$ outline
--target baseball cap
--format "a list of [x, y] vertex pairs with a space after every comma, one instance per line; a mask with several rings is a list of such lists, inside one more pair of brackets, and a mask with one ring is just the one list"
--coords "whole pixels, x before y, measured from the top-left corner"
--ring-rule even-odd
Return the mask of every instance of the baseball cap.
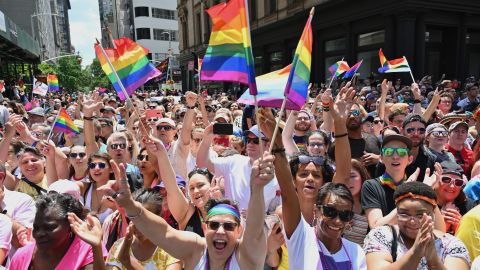
[[164, 123], [166, 123], [173, 127], [177, 126], [176, 125], [174, 121], [175, 120], [173, 120], [169, 118], [160, 118], [157, 122], [157, 124]]
[[368, 115], [362, 119], [362, 123], [368, 122], [372, 122], [374, 121], [374, 117], [372, 115]]
[[451, 132], [455, 129], [460, 126], [463, 126], [467, 128], [467, 130], [469, 129], [469, 125], [466, 122], [462, 121], [459, 121], [452, 123], [449, 128], [448, 131]]
[[448, 160], [446, 160], [442, 162], [441, 163], [443, 174], [448, 173], [455, 174], [461, 176], [464, 174], [464, 171], [460, 165], [459, 165], [455, 162]]
[[104, 108], [100, 109], [101, 114], [102, 113], [106, 111], [109, 111], [115, 113], [115, 109], [113, 107], [109, 106], [105, 106]]
[[424, 124], [424, 126], [427, 126], [426, 122], [420, 114], [408, 114], [405, 118], [402, 124], [402, 126], [404, 129], [406, 125], [412, 122], [419, 122]]
[[392, 134], [384, 137], [382, 143], [382, 148], [384, 148], [386, 144], [392, 141], [398, 141], [402, 142], [406, 144], [408, 149], [411, 150], [412, 148], [412, 142], [408, 137], [398, 134]]
[[63, 179], [61, 180], [56, 181], [49, 186], [48, 191], [54, 191], [61, 194], [68, 194], [72, 196], [76, 199], [80, 201], [81, 201], [81, 194], [79, 186], [74, 182], [69, 180]]
[[43, 117], [45, 116], [45, 112], [43, 108], [39, 107], [36, 107], [26, 113], [30, 114]]
[[214, 118], [214, 121], [220, 118], [224, 119], [227, 122], [231, 121], [230, 120], [229, 116], [223, 113], [221, 113], [217, 114]]
[[426, 134], [429, 135], [433, 130], [437, 128], [441, 128], [445, 130], [446, 132], [447, 130], [447, 128], [442, 124], [438, 123], [435, 123], [428, 125], [426, 129]]
[[[258, 138], [260, 134], [259, 130], [257, 125], [252, 126], [249, 130], [248, 130], [243, 133], [245, 134], [243, 135], [248, 136], [248, 134], [252, 134], [254, 135]], [[261, 138], [266, 138], [266, 137], [263, 133], [262, 131], [261, 136]]]

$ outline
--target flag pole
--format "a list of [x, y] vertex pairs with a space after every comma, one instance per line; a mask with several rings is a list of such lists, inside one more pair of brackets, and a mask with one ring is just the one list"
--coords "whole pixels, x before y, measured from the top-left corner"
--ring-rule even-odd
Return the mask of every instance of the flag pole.
[[409, 67], [409, 72], [411, 76], [413, 83], [417, 83], [416, 82], [413, 75], [411, 68], [408, 62], [408, 61], [404, 55], [403, 57], [404, 59], [407, 63]]
[[61, 106], [54, 120], [53, 124], [51, 128], [48, 136], [46, 141], [49, 142], [55, 126], [55, 124], [57, 121], [62, 109], [64, 108], [62, 107]]
[[114, 74], [123, 93], [126, 99], [126, 101], [127, 105], [131, 105], [138, 116], [140, 120], [139, 122], [141, 127], [145, 133], [144, 134], [148, 133], [140, 118], [141, 118], [141, 116], [139, 112], [135, 106], [133, 106], [133, 103], [124, 86], [115, 68], [111, 62], [109, 57], [107, 55], [101, 43], [96, 38], [97, 44], [101, 50], [102, 54], [105, 58], [110, 68]]
[[[274, 145], [274, 141], [277, 135], [279, 129], [279, 125], [284, 113], [287, 100], [287, 96], [284, 96], [284, 97], [280, 110], [278, 118], [276, 119], [276, 123], [274, 131], [272, 137], [272, 142], [270, 142], [270, 146], [268, 151], [269, 155], [272, 151]], [[309, 19], [310, 23], [309, 22], [308, 27], [311, 27], [311, 20], [314, 15], [315, 9], [315, 7], [312, 7], [310, 11]], [[307, 89], [307, 99], [309, 98], [308, 91], [309, 93], [309, 89]], [[294, 71], [293, 69], [292, 67], [292, 71]], [[288, 81], [287, 84], [288, 86]]]

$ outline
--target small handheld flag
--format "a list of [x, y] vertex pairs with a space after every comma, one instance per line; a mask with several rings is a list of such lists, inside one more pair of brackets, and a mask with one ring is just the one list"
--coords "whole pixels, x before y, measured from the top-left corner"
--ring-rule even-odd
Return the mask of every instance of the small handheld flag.
[[334, 79], [335, 78], [347, 71], [351, 69], [350, 68], [347, 62], [342, 60], [335, 63], [331, 66], [330, 65], [329, 70]]
[[48, 74], [47, 79], [48, 88], [50, 91], [57, 92], [61, 89], [59, 89], [59, 84], [57, 76], [54, 74]]
[[58, 115], [56, 120], [53, 126], [53, 129], [59, 131], [69, 134], [79, 134], [80, 132], [79, 128], [75, 125], [73, 121], [70, 117], [67, 112], [64, 108], [61, 108]]
[[377, 70], [381, 73], [386, 73], [407, 72], [411, 72], [410, 66], [409, 66], [408, 62], [405, 57], [400, 58], [392, 60], [387, 60], [387, 59], [384, 55], [382, 50], [380, 47], [379, 54], [380, 61], [381, 67]]
[[353, 77], [357, 71], [358, 71], [360, 67], [363, 62], [363, 58], [361, 61], [357, 63], [353, 66], [346, 72], [342, 78], [345, 79]]

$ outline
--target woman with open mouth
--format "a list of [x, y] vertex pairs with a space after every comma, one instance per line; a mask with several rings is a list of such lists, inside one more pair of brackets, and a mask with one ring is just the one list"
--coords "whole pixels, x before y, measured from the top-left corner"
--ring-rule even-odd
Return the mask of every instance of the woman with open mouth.
[[[263, 269], [267, 250], [265, 234], [263, 230], [263, 218], [265, 211], [263, 188], [274, 178], [273, 156], [265, 155], [263, 159], [255, 161], [252, 168], [251, 181], [251, 196], [247, 216], [245, 230], [241, 224], [241, 217], [238, 207], [228, 200], [217, 199], [209, 201], [206, 206], [207, 214], [204, 221], [205, 225], [204, 230], [205, 238], [191, 232], [177, 230], [169, 226], [165, 220], [150, 212], [132, 198], [126, 177], [124, 166], [111, 161], [117, 181], [113, 184], [109, 184], [103, 189], [109, 192], [119, 205], [125, 209], [126, 215], [140, 232], [158, 246], [174, 257], [184, 262], [185, 270], [222, 269], [238, 270], [243, 269]], [[171, 165], [167, 160], [167, 153], [162, 142], [150, 136], [145, 142], [150, 152], [156, 155], [160, 167], [167, 165], [169, 169], [162, 173], [162, 178], [176, 178]], [[165, 185], [169, 185], [171, 181], [166, 181]]]
[[457, 238], [447, 233], [434, 229], [433, 217], [437, 204], [437, 195], [431, 187], [421, 182], [413, 181], [400, 185], [393, 196], [396, 205], [398, 225], [381, 226], [370, 231], [365, 241], [364, 249], [366, 253], [367, 264], [368, 270], [387, 269], [415, 269], [419, 270], [434, 269], [446, 269], [465, 270], [469, 269], [470, 260], [468, 252], [464, 244]]

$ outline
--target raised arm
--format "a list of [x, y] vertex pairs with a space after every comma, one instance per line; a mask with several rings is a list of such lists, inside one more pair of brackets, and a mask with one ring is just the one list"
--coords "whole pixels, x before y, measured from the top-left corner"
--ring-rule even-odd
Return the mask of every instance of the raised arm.
[[58, 176], [56, 168], [56, 157], [55, 159], [56, 153], [56, 149], [55, 145], [51, 142], [42, 141], [40, 146], [43, 152], [43, 153], [46, 157], [46, 169], [47, 183], [49, 187], [52, 183], [53, 183], [59, 179]]
[[383, 120], [385, 116], [385, 110], [386, 98], [389, 90], [392, 84], [389, 80], [387, 83], [387, 79], [385, 79], [382, 81], [381, 88], [381, 95], [379, 105], [377, 109], [378, 114], [379, 118]]
[[190, 145], [192, 128], [193, 120], [195, 115], [194, 106], [196, 105], [197, 101], [197, 94], [189, 91], [186, 94], [186, 98], [187, 110], [184, 117], [183, 126], [180, 135], [183, 145], [184, 146], [188, 147]]
[[204, 127], [208, 126], [210, 123], [208, 119], [208, 113], [205, 106], [205, 99], [202, 93], [198, 97], [199, 108], [202, 115], [202, 118]]
[[281, 136], [283, 145], [285, 147], [287, 155], [291, 155], [299, 151], [299, 150], [293, 139], [293, 136], [295, 124], [298, 117], [298, 111], [291, 111], [289, 116], [288, 116], [286, 124]]
[[95, 139], [95, 135], [94, 126], [93, 120], [94, 112], [99, 111], [103, 107], [103, 103], [101, 102], [101, 98], [99, 97], [97, 91], [90, 97], [85, 97], [83, 102], [84, 124], [84, 135], [86, 150], [87, 155], [98, 152], [99, 148]]
[[272, 180], [274, 176], [274, 168], [273, 164], [274, 156], [270, 155], [264, 155], [263, 160], [259, 160], [255, 161], [252, 167], [251, 178], [251, 195], [248, 208], [245, 232], [239, 246], [240, 258], [247, 258], [248, 269], [260, 269], [264, 264], [267, 248], [266, 238], [263, 225], [264, 223], [265, 210], [264, 193], [264, 186]]
[[[187, 199], [178, 186], [176, 182], [176, 176], [173, 167], [169, 161], [167, 152], [162, 142], [152, 136], [151, 136], [145, 141], [148, 152], [156, 156], [158, 161], [159, 173], [162, 177], [168, 195], [167, 198], [169, 209], [175, 219], [179, 224], [179, 228], [184, 228], [190, 217], [194, 210], [193, 206], [190, 205]], [[187, 215], [190, 211], [190, 216]]]
[[414, 83], [412, 83], [411, 88], [414, 97], [414, 101], [413, 112], [414, 114], [418, 114], [422, 115], [422, 111], [421, 102], [419, 102], [421, 97], [421, 93], [418, 84]]
[[333, 178], [333, 182], [338, 183], [342, 183], [349, 186], [351, 170], [351, 151], [349, 143], [348, 132], [346, 126], [346, 122], [352, 105], [353, 99], [355, 95], [355, 91], [353, 87], [350, 87], [350, 81], [344, 86], [337, 95], [335, 103], [333, 103], [333, 100], [330, 96], [330, 111], [334, 121], [335, 133], [335, 160], [345, 162], [336, 162], [336, 170]]
[[134, 224], [137, 229], [151, 241], [156, 245], [165, 250], [167, 253], [180, 260], [190, 262], [191, 265], [192, 258], [197, 252], [202, 252], [205, 247], [205, 240], [194, 233], [185, 231], [180, 231], [173, 228], [162, 218], [145, 209], [140, 203], [133, 200], [126, 175], [124, 164], [117, 165], [114, 161], [109, 161], [112, 167], [115, 175], [116, 181], [112, 184], [105, 185], [99, 189], [104, 190], [115, 199], [119, 206], [123, 207], [127, 216]]
[[427, 108], [423, 114], [423, 119], [428, 122], [436, 110], [438, 105], [439, 104], [441, 100], [441, 96], [442, 92], [437, 88], [434, 92], [434, 94]]
[[209, 124], [205, 129], [204, 132], [204, 136], [202, 141], [200, 144], [197, 154], [196, 163], [197, 167], [201, 168], [205, 168], [206, 166], [210, 172], [214, 172], [215, 168], [209, 154], [210, 148], [213, 138], [213, 124]]
[[[284, 228], [287, 237], [290, 238], [297, 227], [301, 219], [301, 212], [299, 203], [288, 161], [285, 152], [280, 151], [284, 148], [281, 136], [278, 132], [276, 138], [270, 140], [274, 145], [273, 150], [279, 150], [274, 152], [275, 160], [274, 159], [275, 172], [281, 191], [283, 220]], [[268, 138], [272, 138], [275, 125], [275, 119], [270, 111], [271, 110], [262, 110], [262, 116], [263, 120], [260, 120], [261, 129]]]
[[328, 110], [325, 110], [326, 106], [323, 110], [322, 114], [323, 118], [323, 122], [320, 128], [326, 132], [333, 132], [334, 130], [334, 126], [332, 117], [330, 113], [330, 104], [329, 104], [332, 91], [329, 87], [322, 95], [322, 104], [328, 104]]
[[8, 157], [9, 147], [12, 140], [15, 135], [16, 130], [15, 129], [15, 124], [21, 121], [22, 121], [22, 117], [19, 115], [13, 114], [9, 117], [8, 121], [5, 125], [5, 129], [4, 136], [2, 140], [0, 140], [0, 160], [4, 162], [8, 161]]

